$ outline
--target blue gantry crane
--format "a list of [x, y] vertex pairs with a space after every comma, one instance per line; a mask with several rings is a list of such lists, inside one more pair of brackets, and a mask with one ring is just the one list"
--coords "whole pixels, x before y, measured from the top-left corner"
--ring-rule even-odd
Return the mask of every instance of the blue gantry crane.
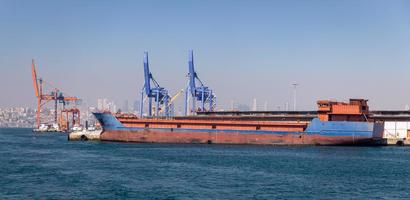
[[[144, 85], [141, 91], [141, 103], [140, 107], [141, 117], [143, 117], [144, 105], [144, 97], [148, 99], [148, 117], [151, 117], [153, 108], [152, 106], [152, 102], [153, 98], [156, 104], [155, 109], [155, 116], [159, 116], [160, 110], [161, 109], [165, 109], [164, 112], [165, 116], [169, 116], [169, 105], [168, 100], [169, 102], [170, 97], [167, 90], [165, 88], [161, 87], [160, 86], [154, 78], [149, 69], [148, 54], [148, 52], [144, 52]], [[150, 85], [152, 81], [153, 85]]]
[[[185, 92], [185, 115], [188, 115], [189, 105], [189, 99], [193, 100], [192, 101], [191, 110], [192, 115], [198, 111], [213, 111], [215, 108], [215, 103], [216, 97], [212, 90], [208, 87], [204, 85], [202, 81], [199, 78], [194, 68], [194, 63], [193, 50], [190, 50], [189, 53], [189, 74], [188, 72], [189, 82], [187, 88]], [[197, 79], [200, 85], [201, 86], [196, 86], [196, 81]], [[206, 104], [208, 104], [208, 108], [206, 108]], [[197, 109], [197, 106], [198, 102], [199, 104]]]

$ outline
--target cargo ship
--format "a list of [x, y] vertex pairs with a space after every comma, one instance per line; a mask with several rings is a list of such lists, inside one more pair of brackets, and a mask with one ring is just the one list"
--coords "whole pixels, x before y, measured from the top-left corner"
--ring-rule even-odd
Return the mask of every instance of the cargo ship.
[[106, 141], [130, 142], [145, 143], [188, 143], [211, 144], [246, 144], [269, 145], [377, 145], [379, 140], [383, 134], [383, 123], [374, 122], [369, 115], [369, 108], [367, 104], [367, 100], [361, 99], [350, 99], [349, 103], [324, 100], [318, 102], [317, 117], [310, 120], [289, 115], [281, 117], [281, 120], [263, 119], [256, 117], [249, 117], [245, 118], [239, 117], [197, 116], [174, 117], [160, 118], [162, 117], [147, 118], [143, 118], [127, 114], [114, 114], [107, 112], [103, 112], [93, 113], [99, 122], [103, 129], [99, 139]]

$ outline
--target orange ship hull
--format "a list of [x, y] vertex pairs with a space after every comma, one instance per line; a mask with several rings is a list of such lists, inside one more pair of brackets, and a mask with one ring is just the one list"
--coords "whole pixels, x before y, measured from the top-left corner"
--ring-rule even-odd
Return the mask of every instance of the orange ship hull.
[[382, 129], [373, 123], [365, 122], [326, 122], [315, 119], [309, 122], [287, 121], [236, 121], [214, 120], [200, 120], [154, 119], [147, 119], [116, 117], [109, 113], [94, 113], [103, 128], [100, 139], [104, 141], [134, 142], [145, 143], [189, 143], [212, 144], [250, 144], [273, 145], [362, 145], [371, 144], [375, 137], [380, 137]]
[[183, 143], [206, 144], [248, 144], [271, 145], [363, 145], [372, 143], [372, 139], [368, 137], [348, 136], [322, 136], [318, 134], [306, 134], [302, 133], [298, 134], [245, 134], [238, 132], [228, 132], [230, 133], [222, 132], [212, 133], [193, 131], [181, 132], [177, 131], [173, 132], [167, 131], [155, 130], [149, 129], [151, 130], [135, 130], [131, 131], [123, 130], [105, 130], [101, 135], [101, 140], [108, 141], [130, 142], [145, 143]]

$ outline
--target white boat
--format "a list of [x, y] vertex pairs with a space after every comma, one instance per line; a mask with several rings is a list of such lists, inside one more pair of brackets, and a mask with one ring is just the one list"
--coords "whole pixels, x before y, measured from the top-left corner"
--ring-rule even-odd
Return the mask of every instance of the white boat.
[[81, 126], [77, 124], [75, 124], [72, 128], [71, 130], [74, 131], [82, 131], [83, 130], [82, 126]]

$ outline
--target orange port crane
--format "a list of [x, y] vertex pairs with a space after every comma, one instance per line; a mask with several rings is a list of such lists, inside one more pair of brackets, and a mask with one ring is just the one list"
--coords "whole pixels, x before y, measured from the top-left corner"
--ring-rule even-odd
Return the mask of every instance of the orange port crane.
[[[32, 76], [35, 93], [37, 100], [36, 123], [37, 128], [39, 128], [42, 120], [41, 119], [41, 112], [44, 105], [51, 101], [55, 102], [54, 103], [54, 122], [58, 124], [58, 111], [57, 111], [59, 103], [63, 105], [63, 110], [65, 106], [65, 105], [71, 103], [69, 102], [78, 103], [81, 101], [79, 98], [72, 96], [64, 96], [64, 94], [58, 88], [54, 87], [49, 83], [40, 78], [37, 77], [36, 68], [34, 59], [32, 59]], [[43, 90], [43, 86], [45, 83], [52, 86], [51, 92], [44, 92]]]
[[78, 108], [71, 108], [69, 109], [62, 109], [60, 113], [59, 126], [61, 131], [67, 131], [70, 129], [69, 124], [69, 120], [70, 116], [69, 116], [71, 113], [71, 119], [73, 127], [80, 124], [80, 112]]

